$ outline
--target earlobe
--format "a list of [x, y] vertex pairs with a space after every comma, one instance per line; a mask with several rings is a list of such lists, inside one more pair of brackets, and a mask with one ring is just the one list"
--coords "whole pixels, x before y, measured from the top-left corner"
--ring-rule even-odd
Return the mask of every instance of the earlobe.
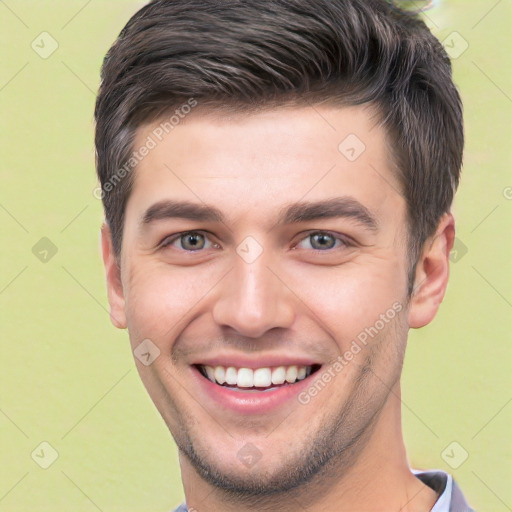
[[455, 222], [452, 213], [445, 213], [441, 219], [434, 235], [425, 242], [420, 258], [416, 266], [414, 289], [410, 302], [409, 313], [409, 325], [413, 328], [423, 327], [433, 320], [442, 301], [447, 287], [449, 275], [449, 257], [453, 246], [455, 235]]
[[120, 270], [114, 251], [110, 229], [106, 223], [103, 223], [101, 230], [101, 238], [102, 252], [105, 271], [108, 299], [110, 307], [110, 317], [111, 321], [115, 327], [122, 329], [126, 328], [125, 302]]

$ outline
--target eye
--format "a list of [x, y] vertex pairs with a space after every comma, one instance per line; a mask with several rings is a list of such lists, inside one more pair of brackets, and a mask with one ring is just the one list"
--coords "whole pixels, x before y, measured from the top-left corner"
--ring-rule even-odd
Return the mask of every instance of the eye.
[[220, 247], [217, 244], [210, 241], [210, 246], [207, 246], [208, 238], [203, 232], [190, 231], [175, 235], [167, 238], [161, 243], [161, 247], [164, 248], [176, 245], [176, 241], [184, 251], [191, 252], [199, 251], [203, 249]]
[[315, 232], [310, 234], [300, 242], [297, 246], [299, 246], [305, 242], [309, 242], [310, 247], [306, 247], [302, 246], [301, 248], [311, 248], [315, 250], [324, 251], [336, 248], [347, 247], [351, 245], [349, 241], [345, 237], [337, 236], [331, 233], [327, 232]]

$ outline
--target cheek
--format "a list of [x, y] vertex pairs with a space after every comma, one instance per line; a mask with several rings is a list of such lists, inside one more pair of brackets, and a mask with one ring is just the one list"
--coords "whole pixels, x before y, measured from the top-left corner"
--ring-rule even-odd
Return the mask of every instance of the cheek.
[[128, 328], [134, 340], [148, 338], [156, 341], [173, 339], [173, 334], [178, 333], [190, 319], [196, 308], [200, 307], [201, 301], [216, 282], [215, 278], [210, 271], [196, 267], [179, 268], [157, 263], [145, 264], [142, 262], [132, 265], [129, 279], [125, 287], [126, 309]]
[[305, 315], [313, 316], [330, 333], [332, 337], [343, 344], [353, 339], [366, 328], [374, 325], [381, 315], [390, 312], [389, 316], [394, 316], [395, 309], [405, 309], [406, 271], [402, 264], [390, 259], [388, 254], [387, 258], [374, 256], [345, 264], [337, 269], [325, 267], [310, 268], [307, 274], [303, 273], [294, 276], [292, 288], [306, 305]]

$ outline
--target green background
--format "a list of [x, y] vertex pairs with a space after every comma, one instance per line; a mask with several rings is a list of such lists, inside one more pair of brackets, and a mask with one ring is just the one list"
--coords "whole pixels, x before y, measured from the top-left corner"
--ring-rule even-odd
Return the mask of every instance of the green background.
[[[102, 218], [101, 202], [94, 197], [93, 109], [102, 58], [127, 20], [145, 2], [123, 1], [8, 1], [0, 3], [0, 35], [2, 62], [0, 69], [1, 146], [0, 219], [2, 238], [0, 286], [1, 369], [0, 380], [0, 511], [167, 511], [182, 500], [183, 494], [174, 442], [139, 380], [125, 331], [116, 330], [109, 322], [103, 270], [99, 250], [99, 229]], [[467, 143], [462, 181], [454, 208], [458, 223], [458, 238], [447, 296], [434, 323], [411, 334], [403, 378], [404, 434], [412, 467], [439, 468], [452, 473], [477, 511], [512, 511], [512, 377], [512, 266], [512, 129], [512, 82], [511, 59], [512, 2], [508, 0], [447, 0], [426, 14], [431, 30], [452, 49], [455, 79], [464, 100]], [[45, 470], [38, 463], [48, 462], [50, 450], [38, 446], [46, 440], [58, 453], [58, 458]], [[43, 257], [37, 244], [45, 236], [58, 250]], [[51, 48], [52, 40], [41, 32], [48, 32], [59, 47], [45, 59], [39, 54]]]

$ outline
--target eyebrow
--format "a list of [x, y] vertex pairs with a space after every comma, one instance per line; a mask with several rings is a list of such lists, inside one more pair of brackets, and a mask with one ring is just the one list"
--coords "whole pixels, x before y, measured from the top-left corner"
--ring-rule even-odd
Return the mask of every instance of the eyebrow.
[[224, 217], [221, 211], [214, 207], [186, 201], [178, 201], [164, 200], [156, 203], [147, 209], [142, 218], [141, 224], [146, 225], [156, 221], [174, 218], [180, 218], [204, 222], [208, 221], [219, 222], [224, 222]]
[[[367, 208], [358, 201], [350, 197], [337, 197], [330, 199], [312, 202], [298, 202], [285, 205], [280, 209], [276, 225], [291, 224], [324, 219], [339, 218], [351, 218], [368, 229], [374, 231], [378, 230], [378, 222], [376, 216]], [[188, 201], [163, 200], [156, 203], [146, 210], [141, 219], [141, 227], [160, 220], [176, 218], [186, 219], [201, 222], [216, 222], [225, 223], [225, 217], [221, 211], [215, 207]]]
[[281, 209], [279, 217], [278, 224], [290, 224], [308, 221], [335, 218], [351, 218], [370, 230], [376, 231], [378, 227], [378, 222], [376, 216], [371, 213], [370, 210], [358, 201], [350, 197], [338, 197], [336, 198], [314, 202], [300, 202], [287, 205]]

